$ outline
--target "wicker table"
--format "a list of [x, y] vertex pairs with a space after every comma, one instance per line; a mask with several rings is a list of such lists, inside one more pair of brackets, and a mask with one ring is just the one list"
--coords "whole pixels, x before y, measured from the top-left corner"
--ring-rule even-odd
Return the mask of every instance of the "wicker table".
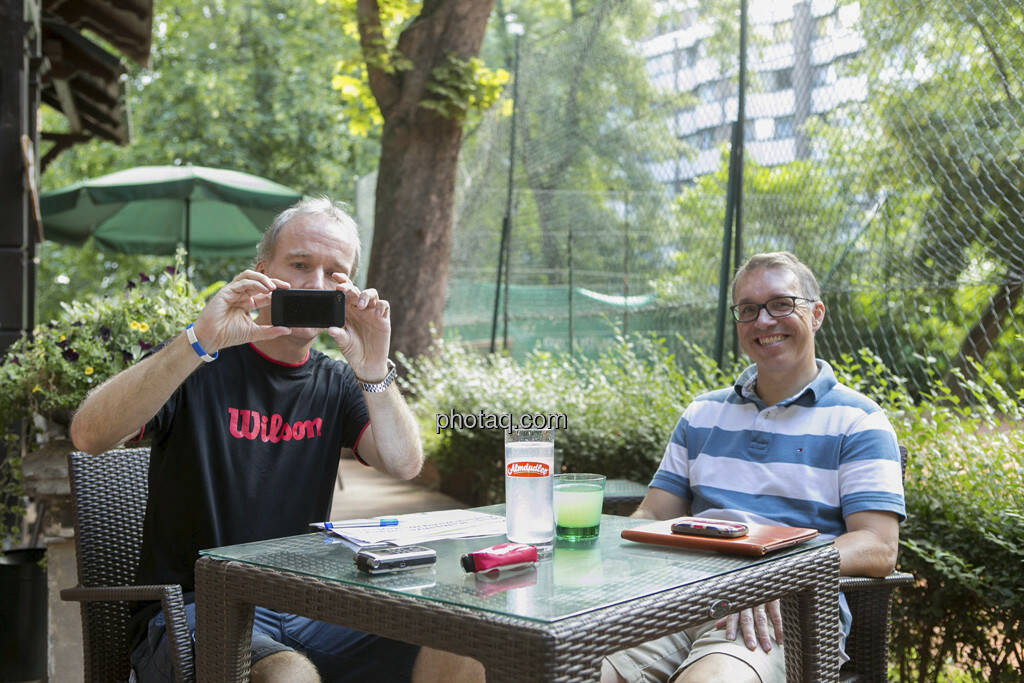
[[425, 543], [439, 552], [435, 568], [371, 577], [354, 570], [351, 549], [317, 533], [203, 551], [196, 565], [197, 669], [200, 681], [247, 681], [254, 604], [473, 657], [485, 664], [488, 683], [597, 680], [602, 656], [745, 607], [782, 597], [789, 681], [838, 681], [838, 555], [831, 543], [816, 541], [763, 558], [745, 558], [638, 544], [620, 539], [619, 532], [638, 520], [604, 515], [599, 541], [587, 548], [556, 545], [551, 556], [532, 569], [515, 571], [496, 581], [464, 573], [457, 559], [465, 552], [503, 541], [503, 537]]

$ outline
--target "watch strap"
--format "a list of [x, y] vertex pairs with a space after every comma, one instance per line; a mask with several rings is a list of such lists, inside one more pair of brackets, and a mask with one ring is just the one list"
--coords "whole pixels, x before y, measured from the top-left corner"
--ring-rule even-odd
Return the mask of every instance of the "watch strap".
[[363, 391], [370, 393], [383, 393], [393, 382], [397, 375], [397, 370], [396, 365], [391, 359], [387, 359], [386, 363], [388, 371], [384, 379], [378, 382], [369, 382], [357, 376], [356, 379]]

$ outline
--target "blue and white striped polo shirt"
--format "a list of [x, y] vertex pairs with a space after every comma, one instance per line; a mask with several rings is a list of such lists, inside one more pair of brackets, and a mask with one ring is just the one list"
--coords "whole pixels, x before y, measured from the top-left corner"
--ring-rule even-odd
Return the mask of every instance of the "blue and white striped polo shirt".
[[740, 375], [735, 386], [698, 396], [687, 408], [675, 428], [662, 461], [650, 485], [665, 490], [691, 502], [692, 514], [747, 522], [817, 528], [826, 539], [846, 532], [844, 518], [851, 513], [868, 510], [893, 512], [905, 520], [901, 465], [895, 433], [880, 407], [865, 396], [839, 383], [828, 363], [818, 360], [819, 375], [797, 395], [767, 407], [755, 394], [756, 366], [749, 367]]

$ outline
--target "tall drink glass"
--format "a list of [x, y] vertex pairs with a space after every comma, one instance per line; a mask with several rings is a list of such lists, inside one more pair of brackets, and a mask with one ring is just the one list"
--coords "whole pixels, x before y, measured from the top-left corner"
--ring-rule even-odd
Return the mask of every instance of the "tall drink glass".
[[534, 544], [548, 544], [553, 542], [554, 532], [553, 497], [554, 445], [553, 429], [514, 429], [505, 433], [505, 481], [507, 536], [511, 542]]

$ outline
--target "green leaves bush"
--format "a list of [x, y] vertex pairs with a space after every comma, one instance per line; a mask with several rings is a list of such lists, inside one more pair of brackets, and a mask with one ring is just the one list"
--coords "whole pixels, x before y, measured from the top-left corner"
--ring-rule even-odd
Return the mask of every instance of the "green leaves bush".
[[[980, 366], [954, 390], [933, 376], [931, 391], [915, 401], [903, 378], [893, 375], [870, 350], [832, 362], [840, 381], [870, 396], [885, 409], [909, 455], [905, 480], [908, 518], [901, 528], [900, 568], [917, 576], [917, 585], [897, 591], [893, 613], [891, 657], [901, 680], [939, 680], [952, 667], [973, 680], [1018, 680], [1024, 640], [1024, 592], [1020, 575], [1024, 562], [1024, 431], [1021, 427], [1022, 396], [1010, 394]], [[472, 505], [503, 500], [503, 438], [500, 430], [436, 429], [436, 414], [511, 414], [514, 420], [524, 413], [566, 414], [569, 428], [556, 433], [556, 455], [564, 471], [599, 471], [611, 477], [647, 482], [660, 461], [668, 437], [684, 407], [696, 394], [731, 383], [738, 368], [722, 374], [700, 349], [684, 344], [688, 358], [676, 359], [660, 338], [622, 338], [598, 359], [574, 359], [537, 350], [520, 364], [504, 356], [485, 356], [457, 343], [439, 341], [434, 355], [412, 361], [404, 386], [415, 395], [411, 405], [420, 420], [427, 455], [436, 465], [446, 490]]]
[[[15, 342], [0, 359], [0, 425], [7, 427], [20, 420], [30, 449], [47, 422], [66, 428], [74, 411], [91, 389], [133, 363], [156, 344], [179, 333], [196, 318], [201, 309], [202, 295], [196, 295], [184, 275], [169, 267], [167, 272], [151, 276], [142, 273], [128, 281], [122, 293], [101, 298], [63, 303], [59, 317], [36, 327], [32, 334]], [[4, 430], [8, 457], [0, 463], [0, 492], [3, 500], [21, 500], [20, 463], [16, 448], [20, 434]]]
[[484, 356], [457, 343], [438, 340], [433, 355], [410, 363], [404, 386], [416, 396], [413, 407], [420, 421], [427, 455], [436, 465], [447, 491], [473, 505], [503, 501], [503, 435], [500, 429], [437, 429], [436, 415], [453, 413], [509, 415], [514, 422], [523, 414], [566, 415], [567, 428], [555, 433], [556, 460], [564, 471], [599, 471], [611, 477], [646, 481], [652, 475], [684, 406], [697, 394], [725, 381], [714, 365], [699, 349], [690, 348], [696, 361], [683, 369], [661, 338], [621, 337], [597, 359], [575, 358], [535, 350], [521, 365], [505, 355]]
[[[880, 403], [889, 411], [901, 441], [909, 450], [905, 486], [909, 519], [902, 525], [900, 567], [918, 577], [916, 586], [896, 591], [891, 649], [900, 680], [940, 680], [952, 668], [977, 681], [1018, 680], [1024, 659], [1024, 583], [1020, 580], [1024, 559], [1024, 435], [1020, 397], [1013, 397], [979, 365], [975, 364], [973, 381], [960, 377], [961, 388], [955, 391], [935, 379], [931, 391], [915, 404], [892, 377]], [[867, 376], [885, 374], [880, 362], [865, 352], [860, 362], [847, 365], [854, 373], [851, 384], [862, 378], [861, 389], [875, 385]]]

